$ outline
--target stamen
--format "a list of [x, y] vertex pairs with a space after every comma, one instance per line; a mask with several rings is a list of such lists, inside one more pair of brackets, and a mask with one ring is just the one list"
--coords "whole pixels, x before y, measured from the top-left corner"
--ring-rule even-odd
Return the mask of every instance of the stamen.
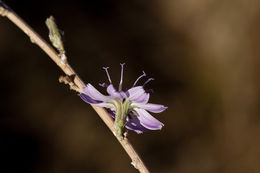
[[143, 71], [142, 70], [143, 74], [142, 75], [138, 77], [136, 81], [134, 82], [133, 86], [133, 88], [136, 84], [141, 78], [146, 76], [146, 73]]
[[151, 81], [155, 79], [154, 78], [150, 78], [142, 85], [144, 86]]
[[109, 67], [103, 67], [103, 68], [106, 72], [108, 79], [110, 83], [111, 85], [112, 83], [108, 70]]
[[105, 83], [99, 83], [99, 86], [103, 87], [107, 87], [109, 85]]
[[119, 91], [123, 90], [122, 89], [123, 75], [124, 67], [125, 63], [123, 63], [121, 64], [120, 62], [121, 68], [121, 76], [119, 86]]

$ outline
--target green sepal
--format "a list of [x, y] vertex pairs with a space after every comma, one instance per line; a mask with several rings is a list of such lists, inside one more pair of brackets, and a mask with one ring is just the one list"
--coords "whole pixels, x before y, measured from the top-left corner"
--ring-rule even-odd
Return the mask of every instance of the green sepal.
[[121, 100], [117, 99], [116, 99], [114, 103], [112, 104], [114, 104], [116, 108], [115, 113], [115, 117], [116, 115], [114, 124], [116, 131], [116, 135], [121, 138], [123, 138], [124, 126], [125, 128], [126, 120], [127, 116], [129, 112], [129, 109], [131, 102], [129, 99], [126, 99], [123, 103]]

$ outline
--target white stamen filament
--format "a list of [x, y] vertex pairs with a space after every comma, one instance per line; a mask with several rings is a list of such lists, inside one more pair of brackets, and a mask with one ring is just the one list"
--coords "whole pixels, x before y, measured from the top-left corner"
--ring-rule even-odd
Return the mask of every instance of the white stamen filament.
[[151, 81], [155, 79], [154, 78], [150, 78], [142, 85], [144, 86]]
[[111, 85], [112, 83], [108, 70], [109, 67], [103, 67], [103, 68], [106, 72], [108, 79], [110, 83]]
[[121, 66], [121, 76], [119, 86], [119, 91], [123, 90], [122, 89], [123, 78], [123, 74], [124, 68], [125, 63], [120, 64]]
[[134, 82], [133, 86], [133, 88], [136, 84], [141, 78], [146, 76], [146, 74], [143, 70], [143, 74], [137, 78], [138, 79]]

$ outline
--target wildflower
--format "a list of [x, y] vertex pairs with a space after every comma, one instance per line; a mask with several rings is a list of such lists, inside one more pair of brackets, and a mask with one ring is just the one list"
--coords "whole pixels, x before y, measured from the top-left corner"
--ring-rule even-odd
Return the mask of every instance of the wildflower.
[[122, 137], [124, 127], [137, 133], [142, 133], [148, 130], [159, 130], [165, 125], [157, 120], [148, 112], [159, 113], [165, 110], [167, 107], [158, 104], [154, 104], [148, 103], [150, 94], [145, 91], [144, 86], [150, 81], [155, 79], [150, 78], [141, 86], [136, 86], [137, 83], [141, 78], [146, 76], [145, 72], [139, 77], [137, 79], [134, 83], [132, 87], [126, 91], [122, 91], [123, 75], [124, 64], [121, 64], [121, 77], [118, 90], [116, 90], [112, 83], [108, 70], [108, 67], [102, 67], [106, 72], [108, 78], [109, 84], [104, 83], [99, 85], [106, 88], [108, 96], [102, 94], [93, 86], [89, 83], [83, 88], [84, 92], [79, 95], [84, 101], [92, 105], [106, 108], [113, 119], [115, 119], [115, 123], [116, 132], [118, 136]]

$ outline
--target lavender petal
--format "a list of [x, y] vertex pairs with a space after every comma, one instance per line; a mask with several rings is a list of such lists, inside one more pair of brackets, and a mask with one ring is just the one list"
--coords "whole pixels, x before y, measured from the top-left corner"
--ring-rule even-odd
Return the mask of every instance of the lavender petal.
[[116, 91], [116, 90], [112, 84], [110, 84], [107, 88], [107, 93], [111, 96], [115, 98], [123, 98], [120, 93]]
[[134, 109], [139, 116], [136, 117], [140, 120], [140, 124], [144, 126], [146, 128], [152, 130], [159, 130], [165, 125], [156, 119], [145, 110], [144, 109], [134, 108]]
[[148, 93], [143, 93], [141, 96], [134, 100], [135, 102], [139, 103], [143, 103], [144, 104], [148, 103], [150, 96], [150, 94]]
[[129, 116], [129, 118], [127, 118], [127, 121], [125, 126], [127, 129], [132, 130], [139, 134], [147, 131], [149, 129], [145, 128], [142, 124], [141, 126], [140, 120], [139, 120], [136, 115], [130, 113]]
[[163, 105], [156, 104], [146, 103], [148, 104], [139, 103], [132, 103], [133, 106], [136, 106], [142, 109], [144, 109], [150, 112], [157, 113], [163, 112], [163, 111], [167, 109], [168, 108]]
[[122, 98], [128, 98], [128, 96], [126, 92], [120, 91], [120, 94]]
[[91, 99], [90, 97], [83, 93], [79, 94], [79, 95], [83, 101], [84, 101], [89, 104], [97, 106], [102, 107], [113, 109], [114, 109], [114, 108], [113, 104], [102, 102]]
[[138, 100], [141, 100], [139, 99], [144, 97], [144, 95], [146, 95], [145, 91], [142, 86], [138, 86], [136, 87], [130, 88], [127, 92], [126, 90], [126, 94], [130, 100], [138, 102]]
[[114, 111], [113, 111], [110, 109], [106, 109], [110, 116], [114, 119], [115, 119], [115, 115]]
[[93, 99], [87, 95], [83, 93], [79, 93], [81, 94], [78, 94], [82, 100], [89, 104], [92, 104], [95, 103], [93, 104], [98, 103], [101, 101], [97, 101]]
[[104, 102], [106, 102], [112, 99], [108, 96], [106, 96], [100, 93], [95, 87], [90, 84], [87, 84], [83, 89], [86, 94], [87, 95], [92, 98], [92, 99], [97, 100]]

